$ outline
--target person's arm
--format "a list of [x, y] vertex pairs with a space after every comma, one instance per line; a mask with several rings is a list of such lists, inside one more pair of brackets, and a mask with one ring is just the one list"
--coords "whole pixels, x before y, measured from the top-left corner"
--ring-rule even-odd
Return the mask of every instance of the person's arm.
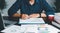
[[36, 18], [40, 17], [40, 14], [38, 12], [37, 14], [33, 14], [29, 15], [29, 18]]
[[46, 15], [48, 16], [49, 15], [54, 15], [55, 11], [46, 1], [47, 0], [41, 0], [43, 9], [46, 11]]
[[21, 17], [21, 14], [16, 13], [11, 17]]
[[21, 4], [20, 5], [21, 1], [19, 0], [17, 0], [8, 11], [8, 15], [12, 17], [20, 17], [20, 14], [17, 13], [18, 9], [20, 8]]

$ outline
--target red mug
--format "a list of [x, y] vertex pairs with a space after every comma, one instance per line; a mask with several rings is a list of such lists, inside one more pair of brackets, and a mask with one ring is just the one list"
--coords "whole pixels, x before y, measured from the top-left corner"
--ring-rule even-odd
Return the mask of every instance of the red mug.
[[48, 18], [51, 22], [52, 21], [54, 20], [54, 15], [49, 15]]

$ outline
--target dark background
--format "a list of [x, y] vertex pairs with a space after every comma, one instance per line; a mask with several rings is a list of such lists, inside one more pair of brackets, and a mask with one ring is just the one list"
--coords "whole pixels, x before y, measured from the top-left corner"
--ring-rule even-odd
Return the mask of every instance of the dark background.
[[60, 12], [60, 0], [56, 0], [56, 2], [54, 3], [56, 7], [55, 9], [56, 11], [57, 12], [55, 13]]

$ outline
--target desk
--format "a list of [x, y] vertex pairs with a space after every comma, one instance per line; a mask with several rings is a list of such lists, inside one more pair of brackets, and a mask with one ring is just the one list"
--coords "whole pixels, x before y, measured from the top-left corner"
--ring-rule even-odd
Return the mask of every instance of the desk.
[[[8, 17], [3, 17], [4, 20], [14, 21], [18, 22], [18, 18]], [[55, 28], [48, 19], [49, 18], [43, 18], [45, 22], [45, 23], [49, 24]], [[18, 25], [20, 24], [16, 24], [14, 25]], [[8, 28], [9, 28], [9, 27], [8, 26]], [[56, 27], [56, 29], [57, 29], [57, 28]]]
[[12, 25], [17, 23], [18, 22], [18, 18], [15, 18], [7, 16], [3, 16], [3, 22], [5, 25], [6, 26]]
[[[60, 29], [60, 27], [58, 27], [54, 25], [53, 25], [51, 21], [49, 21], [49, 19], [45, 17], [46, 18], [43, 18], [45, 22], [46, 23], [51, 25], [58, 29]], [[57, 22], [55, 20], [52, 22]]]
[[[7, 16], [3, 16], [3, 18], [5, 21], [6, 23], [8, 19], [9, 22], [16, 22], [15, 25], [21, 25], [17, 23], [20, 21], [19, 20], [19, 18], [11, 17]], [[60, 28], [57, 27], [53, 25], [51, 21], [47, 20], [49, 19], [45, 17], [46, 18], [43, 18], [45, 22], [46, 23], [51, 25], [59, 29], [60, 29]], [[8, 25], [7, 23], [6, 25]]]
[[[60, 30], [58, 30], [58, 29], [52, 26], [47, 24], [47, 25], [43, 25], [46, 26], [49, 29], [45, 30], [47, 28], [43, 27], [42, 28], [41, 27], [39, 28], [39, 25], [22, 25], [23, 26], [13, 25], [9, 27], [7, 29], [2, 30], [1, 32], [5, 32], [5, 33], [20, 33], [23, 32], [26, 33], [26, 32], [36, 32], [36, 33], [39, 33], [39, 32], [43, 31], [45, 33], [47, 32], [48, 33], [49, 32], [49, 33], [57, 33], [60, 32]], [[42, 31], [41, 29], [43, 29]], [[33, 28], [35, 28], [33, 29]], [[41, 26], [41, 25], [40, 25]], [[12, 29], [13, 28], [13, 29]], [[39, 29], [40, 29], [40, 30]], [[33, 31], [32, 31], [33, 30]], [[8, 31], [8, 32], [7, 32]]]

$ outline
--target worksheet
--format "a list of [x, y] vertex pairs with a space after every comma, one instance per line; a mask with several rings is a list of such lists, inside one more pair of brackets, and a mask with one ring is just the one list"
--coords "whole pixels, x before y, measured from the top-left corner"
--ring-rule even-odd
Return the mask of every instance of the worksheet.
[[29, 18], [31, 19], [27, 19], [25, 20], [21, 19], [19, 20], [19, 24], [26, 24], [24, 23], [29, 24], [27, 23], [32, 24], [38, 24], [45, 23], [43, 19], [44, 18]]
[[7, 28], [1, 31], [1, 32], [8, 33], [20, 33], [21, 27], [16, 25], [11, 25], [13, 26], [10, 26]]
[[56, 33], [60, 32], [60, 30], [51, 25], [45, 24], [41, 24], [39, 25], [23, 25], [19, 26], [17, 25], [13, 25], [1, 31], [1, 32], [8, 33]]

